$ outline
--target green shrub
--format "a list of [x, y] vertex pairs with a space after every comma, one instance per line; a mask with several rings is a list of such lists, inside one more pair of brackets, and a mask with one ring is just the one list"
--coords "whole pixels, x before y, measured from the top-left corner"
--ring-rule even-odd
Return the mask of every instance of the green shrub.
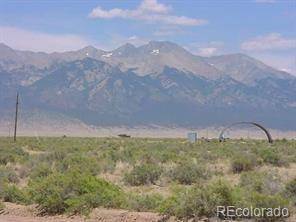
[[[10, 162], [16, 162], [21, 159], [26, 158], [28, 157], [28, 153], [24, 152], [21, 148], [18, 147], [0, 147], [0, 165], [5, 165]], [[1, 143], [0, 145], [1, 146]]]
[[243, 171], [249, 171], [254, 169], [258, 164], [257, 158], [253, 155], [247, 154], [243, 154], [235, 156], [231, 162], [231, 168], [233, 173], [240, 173]]
[[114, 172], [114, 171], [116, 167], [116, 162], [112, 160], [108, 159], [101, 159], [101, 161], [100, 159], [98, 163], [100, 167], [101, 170], [103, 170], [101, 171], [105, 173], [110, 172], [110, 173]]
[[171, 180], [176, 181], [181, 184], [186, 184], [188, 185], [202, 181], [200, 180], [203, 179], [207, 179], [210, 177], [210, 173], [209, 172], [204, 166], [193, 163], [187, 163], [183, 164], [180, 164], [168, 172], [168, 175]]
[[245, 172], [240, 175], [240, 181], [239, 185], [246, 188], [251, 191], [263, 192], [264, 182], [264, 177], [267, 176], [263, 173], [259, 172]]
[[132, 210], [141, 211], [151, 211], [155, 212], [159, 209], [163, 202], [163, 197], [159, 194], [149, 194], [145, 195], [131, 195], [127, 198], [129, 199], [128, 204], [128, 208]]
[[203, 216], [209, 216], [207, 217], [215, 216], [216, 206], [230, 206], [233, 204], [232, 195], [232, 187], [226, 181], [218, 180], [206, 186], [198, 187], [200, 186], [195, 186], [191, 188], [176, 193], [165, 201], [164, 202], [160, 210], [162, 213], [173, 216], [183, 219], [197, 218]]
[[[287, 207], [285, 208], [289, 207], [289, 202], [285, 199], [279, 195], [271, 195], [261, 194], [257, 192], [251, 192], [251, 193], [249, 201], [249, 206], [253, 206], [253, 208], [275, 208], [280, 207], [282, 208]], [[270, 220], [273, 219], [277, 221], [279, 219], [277, 218], [270, 218]], [[267, 218], [265, 214], [261, 217], [266, 218]]]
[[279, 192], [283, 189], [282, 184], [280, 177], [276, 172], [272, 171], [268, 172], [246, 172], [241, 175], [240, 180], [240, 186], [241, 186], [248, 189], [248, 190], [260, 192], [266, 194], [274, 194]]
[[267, 147], [259, 150], [259, 155], [262, 159], [264, 163], [273, 164], [271, 165], [280, 166], [287, 166], [288, 164], [286, 160], [284, 158], [275, 148], [271, 147]]
[[3, 196], [3, 200], [6, 202], [17, 203], [22, 204], [26, 204], [30, 202], [29, 199], [29, 198], [26, 192], [18, 188], [17, 186], [13, 185], [9, 185], [4, 187]]
[[17, 175], [13, 170], [9, 168], [4, 166], [0, 166], [0, 180], [4, 181], [2, 182], [14, 183], [18, 183], [19, 181], [19, 179]]
[[124, 194], [118, 187], [101, 179], [99, 179], [93, 176], [73, 171], [75, 172], [69, 172], [65, 174], [58, 173], [54, 173], [45, 178], [40, 179], [40, 178], [30, 182], [29, 187], [30, 194], [34, 201], [39, 204], [42, 212], [50, 214], [62, 213], [66, 211], [77, 213], [87, 213], [90, 209], [101, 206], [119, 208], [124, 202]]
[[233, 200], [232, 199], [232, 193], [233, 189], [230, 183], [227, 182], [229, 181], [225, 181], [220, 179], [220, 180], [215, 181], [210, 184], [209, 184], [208, 188], [206, 186], [205, 189], [210, 189], [209, 190], [211, 194], [212, 193], [218, 203], [216, 203], [216, 206], [220, 205], [224, 206], [228, 206], [232, 204]]
[[287, 192], [290, 194], [294, 196], [296, 196], [296, 178], [294, 178], [294, 179], [288, 182], [285, 187]]
[[99, 154], [98, 162], [101, 167], [101, 168], [103, 171], [104, 172], [113, 172], [116, 166], [117, 161], [121, 158], [118, 157], [120, 157], [118, 152], [117, 147], [112, 147], [115, 145], [113, 144], [112, 143], [111, 147], [107, 147], [102, 150], [101, 154]]
[[59, 163], [57, 167], [59, 171], [63, 173], [64, 172], [68, 171], [69, 169], [74, 170], [76, 170], [82, 173], [89, 173], [94, 176], [99, 174], [100, 170], [100, 167], [98, 161], [93, 157], [89, 157], [82, 154], [70, 154], [70, 155], [66, 157], [62, 160]]
[[124, 179], [125, 182], [130, 185], [134, 186], [138, 186], [148, 184], [155, 184], [155, 183], [159, 178], [162, 172], [162, 170], [158, 165], [152, 164], [142, 164], [144, 165], [139, 165], [134, 167], [131, 172], [125, 174]]
[[3, 198], [4, 194], [4, 190], [7, 185], [7, 182], [3, 180], [0, 179], [0, 200]]
[[1, 152], [0, 159], [0, 163], [1, 165], [5, 165], [9, 162], [13, 162], [15, 161], [15, 157], [9, 154], [5, 153], [2, 154]]
[[[260, 193], [256, 191], [251, 190], [245, 187], [244, 188], [236, 187], [233, 192], [234, 207], [235, 206], [241, 208], [247, 208], [249, 209], [254, 208], [252, 209], [259, 208], [261, 209], [266, 208], [264, 209], [271, 208], [276, 208], [280, 207], [283, 208], [287, 208], [289, 207], [289, 203], [287, 199], [283, 198], [280, 194], [275, 194], [273, 195]], [[259, 215], [261, 216], [255, 218], [254, 221], [266, 222], [279, 221], [285, 221], [277, 217], [271, 217], [266, 215], [267, 212], [264, 212], [263, 215]]]
[[284, 194], [286, 197], [290, 198], [292, 202], [294, 205], [295, 207], [296, 205], [296, 178], [294, 178], [294, 179], [288, 182], [285, 187]]
[[[277, 141], [268, 147], [265, 141], [253, 140], [232, 140], [226, 143], [220, 143], [216, 140], [208, 142], [202, 140], [198, 143], [191, 144], [182, 139], [148, 139], [132, 138], [127, 140], [112, 138], [42, 138], [38, 140], [29, 137], [21, 138], [15, 143], [10, 139], [1, 137], [0, 142], [0, 201], [4, 196], [14, 202], [26, 202], [26, 197], [38, 204], [44, 213], [79, 213], [86, 214], [96, 206], [132, 209], [140, 211], [158, 211], [165, 212], [169, 215], [175, 215], [182, 219], [206, 216], [210, 217], [215, 215], [216, 205], [233, 205], [239, 207], [261, 205], [266, 205], [270, 202], [276, 205], [289, 201], [295, 205], [295, 182], [291, 181], [285, 186], [273, 172], [262, 173], [253, 171], [262, 162], [279, 166], [285, 165], [285, 162], [296, 163], [295, 141]], [[114, 169], [123, 169], [124, 165], [116, 167], [118, 161], [131, 164], [135, 168], [124, 176], [124, 180], [127, 184], [138, 185], [162, 182], [162, 168], [167, 169], [165, 176], [179, 184], [171, 183], [174, 189], [170, 197], [162, 197], [156, 194], [133, 194], [127, 195], [116, 186], [95, 177], [102, 171], [113, 174]], [[208, 180], [213, 173], [200, 163], [214, 163], [218, 159], [224, 165], [229, 159], [233, 167], [233, 172], [242, 172], [239, 184], [233, 187], [225, 182], [212, 182]], [[30, 179], [29, 186], [21, 190], [10, 186], [18, 180], [17, 176], [26, 181]], [[43, 151], [30, 155], [23, 150]], [[139, 187], [135, 190], [143, 192], [143, 188]], [[15, 171], [8, 166], [17, 166]], [[139, 162], [143, 166], [136, 166]], [[115, 175], [114, 180], [120, 178]], [[192, 187], [183, 185], [192, 184]], [[216, 169], [220, 168], [217, 164]]]
[[0, 203], [0, 215], [2, 210], [3, 211], [5, 207], [5, 206], [2, 202], [1, 200]]
[[57, 162], [64, 160], [69, 153], [66, 149], [61, 149], [60, 147], [60, 149], [52, 151], [50, 154], [50, 155], [47, 156], [48, 161], [52, 162], [53, 161], [59, 161]]
[[33, 179], [40, 178], [44, 178], [48, 176], [53, 172], [50, 165], [47, 163], [40, 163], [42, 164], [38, 165], [32, 169], [31, 173], [30, 174], [30, 178]]

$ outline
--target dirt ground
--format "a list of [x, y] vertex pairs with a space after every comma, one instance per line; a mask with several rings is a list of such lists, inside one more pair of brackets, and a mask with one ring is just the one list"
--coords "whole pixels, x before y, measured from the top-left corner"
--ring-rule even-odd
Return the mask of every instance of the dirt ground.
[[[93, 222], [97, 221], [102, 222], [128, 222], [132, 221], [147, 222], [154, 222], [161, 221], [165, 218], [155, 213], [145, 212], [132, 212], [125, 210], [107, 209], [99, 208], [101, 209], [96, 209], [88, 216], [90, 217], [74, 216], [38, 216], [38, 212], [36, 206], [32, 205], [28, 206], [24, 206], [10, 203], [5, 203], [6, 207], [4, 211], [0, 212], [0, 222]], [[173, 222], [174, 220], [171, 218], [169, 221]]]
[[[38, 216], [38, 210], [36, 209], [36, 205], [24, 206], [11, 203], [5, 203], [6, 209], [3, 211], [0, 210], [0, 222], [175, 222], [180, 221], [173, 218], [167, 218], [158, 214], [149, 212], [131, 212], [126, 210], [110, 209], [99, 208], [94, 210], [88, 217], [59, 215], [60, 216]], [[214, 218], [209, 219], [205, 218], [195, 222], [220, 222], [222, 221]], [[291, 217], [286, 220], [286, 222], [296, 222], [296, 215], [293, 214]], [[243, 222], [252, 222], [252, 220], [243, 220]], [[194, 222], [192, 219], [190, 222]]]

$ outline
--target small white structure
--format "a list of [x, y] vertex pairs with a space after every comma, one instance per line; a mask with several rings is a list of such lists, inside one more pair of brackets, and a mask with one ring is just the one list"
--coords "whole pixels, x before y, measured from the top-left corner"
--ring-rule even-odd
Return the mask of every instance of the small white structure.
[[188, 141], [192, 143], [193, 143], [197, 142], [198, 138], [198, 136], [197, 132], [189, 132], [187, 135]]

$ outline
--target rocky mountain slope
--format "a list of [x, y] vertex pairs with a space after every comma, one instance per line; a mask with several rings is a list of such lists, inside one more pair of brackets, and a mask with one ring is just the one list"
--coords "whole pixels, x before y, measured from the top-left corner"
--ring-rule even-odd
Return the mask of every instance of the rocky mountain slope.
[[141, 125], [145, 124], [200, 126], [219, 125], [238, 120], [256, 120], [275, 128], [296, 129], [296, 78], [285, 72], [276, 70], [246, 55], [240, 54], [225, 55], [206, 58], [195, 56], [176, 44], [169, 42], [152, 42], [139, 47], [128, 44], [112, 51], [108, 52], [89, 46], [77, 51], [49, 54], [14, 50], [0, 43], [0, 107], [4, 112], [13, 108], [13, 99], [17, 90], [21, 93], [22, 109], [38, 108], [40, 110], [48, 110], [81, 120], [89, 124], [100, 125]]

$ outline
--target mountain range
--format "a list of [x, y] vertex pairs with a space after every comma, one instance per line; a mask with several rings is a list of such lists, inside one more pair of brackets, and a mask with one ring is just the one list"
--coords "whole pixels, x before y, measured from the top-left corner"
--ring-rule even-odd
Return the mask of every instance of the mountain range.
[[208, 57], [196, 56], [175, 43], [162, 41], [152, 41], [145, 45], [137, 47], [130, 44], [126, 44], [112, 51], [104, 51], [91, 46], [75, 51], [48, 53], [15, 50], [4, 44], [0, 44], [0, 113], [3, 118], [12, 112], [15, 101], [16, 92], [19, 91], [21, 100], [20, 105], [22, 112], [30, 112], [37, 109], [44, 113], [50, 112], [80, 120], [87, 124], [99, 126], [124, 125], [132, 126], [141, 125], [192, 126], [196, 127], [219, 126], [236, 121], [258, 121], [272, 128], [296, 130], [296, 77], [286, 72], [277, 70], [255, 59], [244, 54], [233, 54]]

